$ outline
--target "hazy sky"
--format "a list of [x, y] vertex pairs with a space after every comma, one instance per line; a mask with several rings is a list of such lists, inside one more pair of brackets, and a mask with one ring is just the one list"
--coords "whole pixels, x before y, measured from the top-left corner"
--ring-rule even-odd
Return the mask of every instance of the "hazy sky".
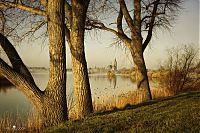
[[[199, 26], [199, 17], [200, 19], [199, 10], [200, 0], [185, 0], [184, 8], [176, 21], [176, 23], [170, 32], [166, 31], [161, 31], [157, 32], [156, 36], [154, 36], [151, 42], [151, 46], [146, 49], [145, 53], [145, 57], [147, 68], [154, 68], [158, 67], [162, 62], [163, 64], [167, 54], [166, 50], [176, 45], [186, 44], [190, 43], [194, 43], [200, 47], [199, 34], [200, 31]], [[115, 46], [110, 47], [110, 45], [113, 41], [114, 36], [110, 33], [106, 32], [103, 32], [94, 37], [90, 37], [87, 33], [85, 44], [86, 58], [88, 63], [88, 67], [100, 66], [100, 67], [109, 65], [116, 58], [118, 62], [120, 68], [123, 67], [129, 67], [132, 63], [132, 59], [128, 53], [129, 51], [126, 52]], [[36, 41], [28, 43], [24, 41], [21, 46], [17, 46], [17, 50], [27, 66], [40, 66], [49, 67], [48, 46], [44, 46], [41, 41]], [[66, 67], [71, 67], [71, 61], [70, 57], [69, 50], [67, 50], [67, 62], [68, 66]]]

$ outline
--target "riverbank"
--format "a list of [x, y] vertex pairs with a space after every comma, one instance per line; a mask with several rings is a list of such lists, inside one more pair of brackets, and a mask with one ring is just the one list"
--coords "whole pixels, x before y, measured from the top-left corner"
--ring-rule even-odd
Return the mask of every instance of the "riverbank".
[[92, 132], [133, 132], [200, 132], [200, 111], [199, 113], [200, 107], [199, 105], [200, 101], [200, 90], [195, 92], [191, 92], [183, 93], [178, 95], [160, 99], [154, 100], [148, 102], [144, 102], [140, 104], [127, 106], [123, 109], [114, 109], [114, 110], [101, 113], [95, 113], [88, 117], [83, 120], [69, 121], [56, 127], [53, 127], [46, 130], [43, 132], [49, 133], [64, 132], [62, 133], [71, 132], [69, 133], [76, 132], [87, 132], [85, 133]]

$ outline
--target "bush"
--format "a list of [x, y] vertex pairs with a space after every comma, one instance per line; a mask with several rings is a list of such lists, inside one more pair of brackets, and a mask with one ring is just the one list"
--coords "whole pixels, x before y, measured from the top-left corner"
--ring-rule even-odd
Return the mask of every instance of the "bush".
[[167, 71], [166, 75], [162, 82], [173, 94], [177, 94], [177, 93], [189, 90], [200, 89], [200, 88], [197, 88], [198, 85], [200, 85], [200, 77], [198, 72], [199, 70], [198, 53], [198, 49], [191, 45], [185, 45], [181, 47], [176, 47], [168, 51], [168, 56], [167, 63], [165, 66], [165, 67]]

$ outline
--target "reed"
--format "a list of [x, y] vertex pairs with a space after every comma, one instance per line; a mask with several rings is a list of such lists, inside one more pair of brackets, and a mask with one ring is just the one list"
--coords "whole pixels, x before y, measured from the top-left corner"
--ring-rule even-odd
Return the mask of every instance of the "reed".
[[[25, 117], [20, 115], [20, 113], [17, 113], [16, 117], [14, 120], [11, 113], [4, 113], [4, 114], [0, 116], [0, 132], [13, 132], [15, 127], [15, 130], [18, 130], [18, 132], [39, 132], [41, 129], [41, 120], [39, 114], [35, 111], [33, 110], [25, 114]], [[117, 96], [112, 96], [110, 97], [106, 96], [100, 99], [93, 97], [93, 104], [94, 112], [102, 112], [111, 110], [123, 108], [128, 105], [132, 105], [137, 104], [143, 102], [147, 100], [146, 91], [144, 90], [135, 90], [125, 93], [121, 94]], [[171, 90], [165, 89], [152, 88], [151, 90], [153, 98], [154, 99], [162, 98], [163, 97], [172, 96]], [[69, 119], [73, 119], [72, 120], [76, 119], [76, 115], [74, 106], [74, 100], [71, 100], [70, 103], [71, 106], [69, 106], [70, 108], [68, 111], [69, 115]]]
[[[96, 112], [100, 112], [110, 110], [112, 110], [116, 108], [124, 108], [126, 105], [131, 104], [131, 105], [136, 104], [143, 102], [147, 100], [146, 91], [144, 90], [135, 90], [125, 93], [121, 94], [117, 96], [113, 96], [108, 98], [106, 98], [102, 100], [94, 99], [93, 103], [94, 109]], [[172, 95], [168, 89], [160, 89], [154, 88], [151, 90], [152, 92], [153, 99], [158, 98], [169, 96], [171, 96]]]
[[[112, 110], [116, 108], [124, 108], [127, 104], [131, 104], [131, 105], [140, 103], [147, 100], [146, 93], [146, 91], [144, 90], [132, 90], [134, 91], [129, 91], [129, 92], [118, 95], [114, 95], [109, 97], [107, 96], [101, 97], [100, 99], [95, 97], [93, 97], [93, 106], [94, 112], [100, 112]], [[152, 91], [152, 95], [154, 99], [157, 98], [165, 97], [167, 96], [171, 96], [171, 94], [169, 90], [165, 89], [162, 89], [154, 88], [150, 91]], [[74, 103], [69, 103], [74, 106], [72, 107], [74, 108], [70, 108], [69, 113], [69, 118], [73, 120], [76, 119], [76, 113]]]
[[22, 115], [22, 113], [17, 112], [15, 116], [11, 113], [6, 112], [0, 116], [0, 132], [5, 133], [3, 132], [9, 133], [18, 132], [16, 133], [31, 132], [39, 132], [41, 129], [41, 121], [39, 115], [36, 111], [31, 111], [27, 113]]

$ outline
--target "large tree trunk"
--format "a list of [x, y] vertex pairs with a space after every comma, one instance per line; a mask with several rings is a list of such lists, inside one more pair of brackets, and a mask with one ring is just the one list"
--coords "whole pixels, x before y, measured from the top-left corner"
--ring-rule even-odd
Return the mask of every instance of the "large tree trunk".
[[134, 64], [135, 62], [136, 67], [136, 71], [137, 77], [136, 76], [137, 84], [137, 88], [139, 89], [143, 89], [147, 91], [147, 95], [150, 100], [152, 99], [152, 97], [150, 89], [149, 82], [147, 74], [147, 71], [144, 59], [143, 54], [141, 47], [143, 45], [139, 44], [136, 44], [136, 42], [138, 43], [139, 41], [134, 41], [134, 43], [131, 48], [132, 49], [130, 49], [133, 60]]
[[73, 1], [72, 4], [72, 16], [73, 16], [72, 20], [70, 36], [70, 44], [69, 44], [72, 57], [72, 68], [74, 84], [75, 107], [76, 110], [77, 118], [82, 118], [93, 111], [91, 93], [88, 75], [87, 67], [87, 63], [85, 58], [84, 45], [84, 31], [86, 15], [88, 4], [90, 2]]
[[[65, 86], [66, 88], [66, 82], [65, 84], [66, 76], [64, 47], [60, 47], [62, 46], [57, 43], [57, 44], [58, 45], [53, 47], [58, 49], [58, 47], [59, 47], [61, 51], [56, 54], [57, 56], [52, 55], [51, 62], [50, 73], [50, 77], [49, 81], [48, 86], [44, 92], [39, 89], [36, 85], [30, 73], [26, 67], [23, 63], [17, 52], [10, 42], [1, 34], [0, 35], [0, 39], [5, 41], [0, 41], [0, 45], [3, 47], [6, 46], [6, 50], [12, 51], [12, 54], [10, 53], [7, 54], [9, 58], [12, 63], [13, 68], [12, 68], [0, 58], [0, 71], [1, 75], [8, 79], [11, 83], [17, 87], [33, 104], [42, 118], [42, 126], [44, 127], [56, 125], [67, 120], [66, 91]], [[55, 50], [50, 50], [51, 54]], [[60, 56], [61, 53], [63, 53], [63, 56]], [[10, 55], [13, 55], [11, 60]], [[56, 57], [60, 57], [57, 60]], [[17, 62], [17, 65], [14, 64]]]
[[64, 20], [64, 1], [56, 0], [49, 0], [48, 3], [47, 15], [48, 25], [49, 44], [50, 64], [50, 76], [49, 81], [47, 87], [44, 92], [39, 89], [36, 85], [29, 71], [24, 64], [15, 49], [6, 37], [0, 34], [0, 44], [4, 50], [8, 57], [12, 65], [12, 68], [0, 58], [0, 72], [2, 76], [6, 77], [6, 78], [29, 98], [40, 114], [42, 119], [42, 125], [46, 127], [56, 125], [67, 120], [67, 113], [66, 90], [66, 58], [65, 43]]
[[64, 15], [64, 1], [60, 0], [48, 0], [47, 16], [48, 22], [49, 47], [50, 63], [50, 75], [47, 88], [45, 90], [43, 100], [43, 110], [42, 115], [43, 113], [44, 126], [48, 126], [55, 125], [61, 122], [63, 122], [67, 120], [67, 112], [66, 91], [66, 53], [65, 46]]

